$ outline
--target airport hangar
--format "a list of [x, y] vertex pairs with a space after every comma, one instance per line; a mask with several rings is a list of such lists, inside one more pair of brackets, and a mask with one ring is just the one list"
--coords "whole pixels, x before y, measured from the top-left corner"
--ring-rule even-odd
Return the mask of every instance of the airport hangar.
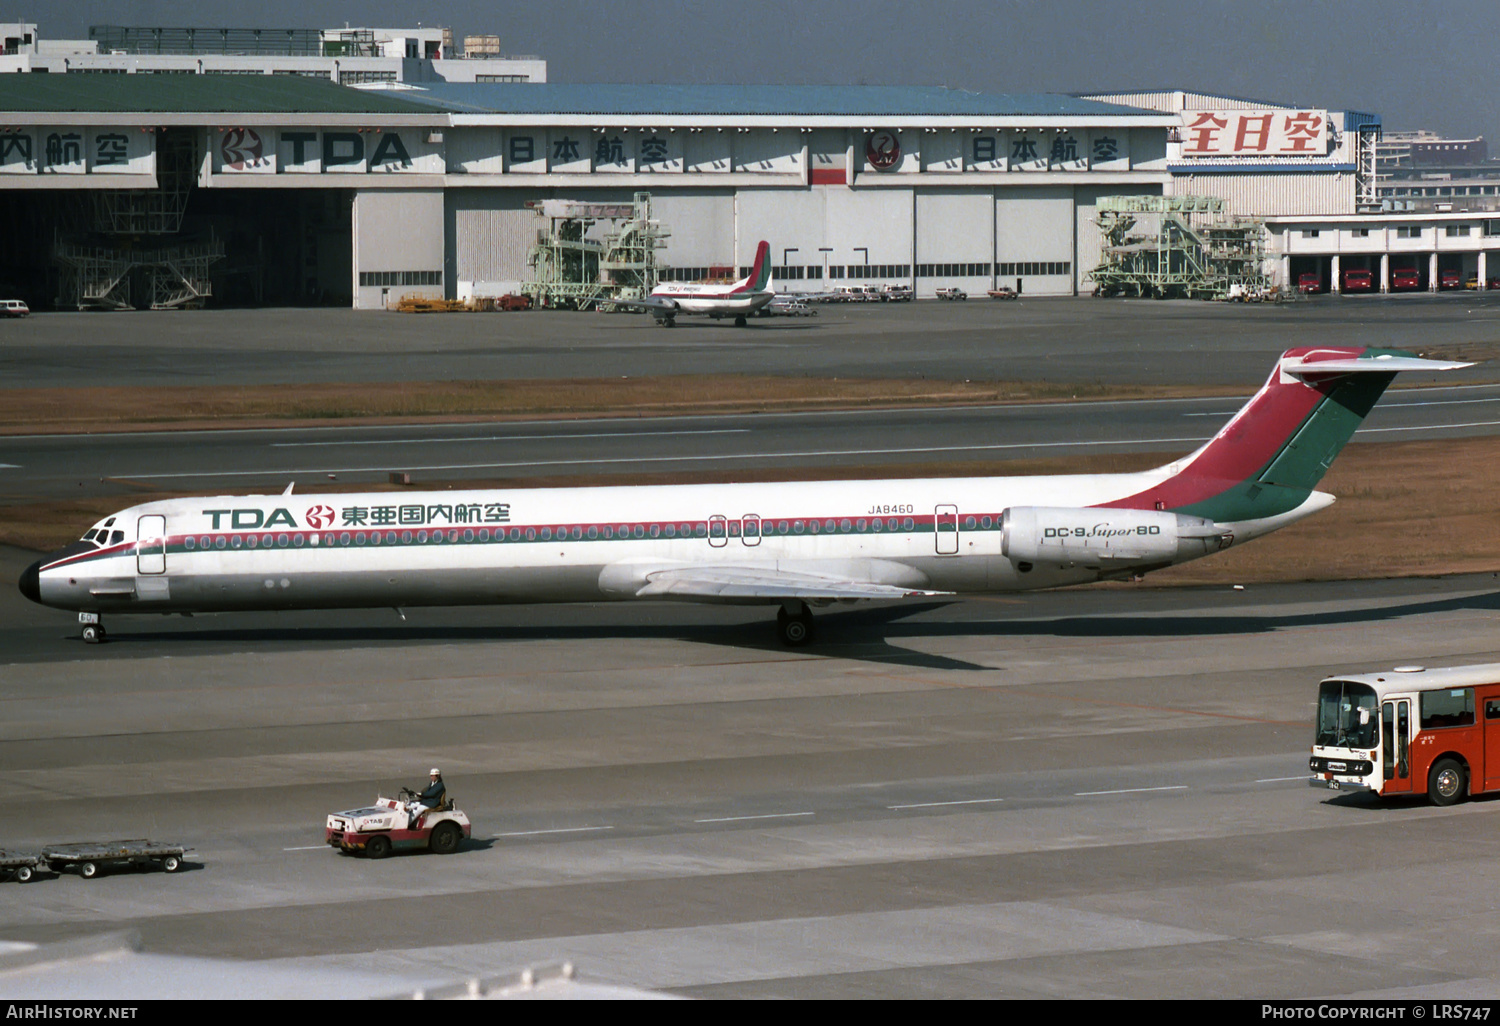
[[[483, 285], [527, 280], [528, 254], [543, 223], [530, 204], [549, 197], [622, 204], [644, 191], [669, 238], [659, 258], [669, 279], [745, 270], [758, 240], [770, 240], [779, 289], [814, 290], [871, 281], [911, 283], [921, 297], [947, 285], [980, 292], [1003, 283], [1031, 296], [1087, 293], [1100, 248], [1094, 210], [1101, 195], [1221, 194], [1236, 215], [1356, 215], [1373, 184], [1373, 146], [1379, 119], [1350, 112], [1304, 111], [1324, 127], [1299, 153], [1265, 153], [1270, 134], [1245, 130], [1256, 118], [1287, 119], [1296, 108], [1181, 92], [1091, 96], [978, 94], [937, 87], [709, 86], [434, 83], [355, 89], [297, 76], [96, 75], [0, 75], [0, 206], [11, 242], [0, 257], [0, 289], [20, 292], [38, 308], [95, 297], [116, 277], [114, 298], [132, 306], [174, 305], [185, 293], [157, 283], [153, 297], [140, 292], [140, 266], [211, 273], [214, 304], [330, 304], [377, 310], [407, 294], [454, 297]], [[1239, 126], [1216, 135], [1217, 151], [1189, 153], [1205, 110]]]

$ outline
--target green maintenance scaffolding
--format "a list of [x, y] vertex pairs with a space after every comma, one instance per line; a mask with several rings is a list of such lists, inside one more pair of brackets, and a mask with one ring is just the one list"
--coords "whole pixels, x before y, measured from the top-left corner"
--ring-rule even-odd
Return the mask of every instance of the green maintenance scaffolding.
[[1228, 216], [1222, 198], [1177, 195], [1173, 196], [1114, 196], [1098, 198], [1096, 223], [1101, 231], [1101, 263], [1087, 276], [1095, 282], [1095, 295], [1152, 298], [1261, 299], [1274, 296], [1266, 264], [1264, 222], [1255, 219]]
[[651, 215], [649, 193], [637, 192], [632, 203], [594, 203], [566, 200], [540, 200], [527, 203], [548, 226], [538, 230], [538, 239], [528, 255], [531, 278], [520, 286], [539, 308], [570, 309], [609, 308], [612, 300], [643, 298], [657, 285], [660, 266], [656, 258], [658, 250], [665, 248], [669, 233]]

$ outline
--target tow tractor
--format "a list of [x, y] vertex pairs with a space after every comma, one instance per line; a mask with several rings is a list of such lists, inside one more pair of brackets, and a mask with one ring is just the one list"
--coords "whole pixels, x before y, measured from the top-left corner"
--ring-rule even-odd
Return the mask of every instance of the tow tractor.
[[456, 809], [451, 797], [438, 807], [426, 810], [411, 824], [405, 803], [418, 796], [412, 790], [402, 787], [396, 799], [378, 795], [373, 806], [330, 814], [326, 821], [325, 842], [345, 854], [361, 853], [372, 859], [384, 858], [396, 850], [425, 850], [440, 854], [450, 854], [457, 850], [464, 839], [471, 836], [471, 824], [466, 814]]

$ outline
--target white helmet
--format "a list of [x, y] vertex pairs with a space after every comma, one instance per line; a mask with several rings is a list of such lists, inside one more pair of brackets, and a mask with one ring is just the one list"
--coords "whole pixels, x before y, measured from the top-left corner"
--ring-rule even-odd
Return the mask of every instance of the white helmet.
[[435, 767], [430, 770], [430, 776], [441, 776], [440, 770]]

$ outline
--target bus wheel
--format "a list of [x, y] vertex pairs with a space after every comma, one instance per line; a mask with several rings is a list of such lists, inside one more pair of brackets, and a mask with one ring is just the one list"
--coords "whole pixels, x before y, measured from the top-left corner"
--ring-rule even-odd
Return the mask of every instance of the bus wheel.
[[1428, 785], [1428, 796], [1431, 803], [1440, 807], [1453, 805], [1462, 800], [1466, 791], [1466, 774], [1462, 765], [1454, 759], [1444, 758], [1433, 765], [1430, 771]]

